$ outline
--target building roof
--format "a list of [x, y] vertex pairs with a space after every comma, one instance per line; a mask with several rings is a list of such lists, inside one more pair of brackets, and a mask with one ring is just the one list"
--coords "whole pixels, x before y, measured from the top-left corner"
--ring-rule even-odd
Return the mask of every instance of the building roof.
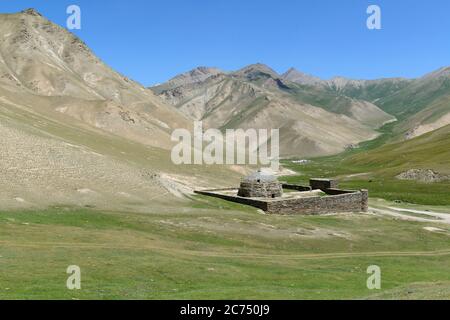
[[275, 182], [278, 180], [277, 179], [274, 175], [267, 173], [261, 171], [261, 169], [249, 175], [243, 179], [243, 181], [248, 182]]

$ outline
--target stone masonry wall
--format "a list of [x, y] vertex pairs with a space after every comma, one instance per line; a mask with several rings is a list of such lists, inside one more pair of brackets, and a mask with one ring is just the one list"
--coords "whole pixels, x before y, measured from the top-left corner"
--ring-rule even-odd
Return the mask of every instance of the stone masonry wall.
[[310, 185], [312, 188], [313, 189], [319, 189], [323, 190], [327, 189], [338, 188], [338, 181], [330, 179], [310, 179]]
[[326, 194], [331, 195], [336, 195], [352, 193], [357, 192], [354, 190], [348, 190], [332, 188], [328, 188], [330, 189], [325, 189], [323, 190]]
[[300, 198], [270, 199], [265, 200], [240, 197], [221, 193], [227, 190], [235, 190], [234, 187], [229, 189], [219, 189], [199, 191], [195, 191], [196, 193], [215, 197], [234, 202], [252, 206], [263, 210], [272, 214], [290, 214], [311, 215], [331, 213], [348, 212], [368, 212], [368, 190], [363, 189], [359, 191], [350, 190], [328, 189], [329, 195], [325, 196], [319, 196]]
[[228, 195], [219, 193], [220, 191], [229, 190], [235, 190], [235, 188], [232, 188], [228, 189], [207, 190], [201, 191], [193, 191], [198, 194], [210, 196], [234, 202], [252, 206], [261, 209], [265, 211], [267, 211], [267, 201], [261, 200], [254, 200], [254, 199]]
[[304, 186], [292, 184], [284, 183], [282, 185], [283, 190], [284, 189], [292, 190], [303, 191], [310, 191], [313, 189], [309, 186]]
[[361, 212], [363, 208], [363, 193], [357, 190], [356, 192], [343, 194], [320, 197], [314, 197], [294, 199], [289, 199], [278, 201], [274, 201], [268, 202], [267, 213], [283, 214], [304, 214], [309, 215], [326, 213], [349, 212]]
[[245, 197], [263, 197], [267, 198], [280, 197], [282, 194], [282, 187], [281, 183], [277, 182], [241, 182], [240, 187], [238, 192], [238, 196]]
[[368, 190], [366, 189], [362, 189], [361, 192], [362, 196], [361, 209], [362, 212], [368, 212], [369, 207], [368, 206], [368, 199], [369, 201]]

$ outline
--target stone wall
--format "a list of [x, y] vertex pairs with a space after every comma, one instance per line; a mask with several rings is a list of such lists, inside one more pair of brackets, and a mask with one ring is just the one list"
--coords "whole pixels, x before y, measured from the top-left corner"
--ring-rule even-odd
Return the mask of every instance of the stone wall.
[[330, 189], [325, 189], [322, 191], [329, 195], [337, 195], [344, 194], [353, 193], [356, 191], [354, 190], [348, 190], [333, 188], [328, 188]]
[[[353, 190], [343, 190], [332, 188], [323, 190], [328, 194], [325, 196], [320, 196], [293, 198], [265, 199], [258, 199], [241, 197], [236, 195], [231, 195], [223, 193], [223, 191], [236, 190], [236, 188], [231, 188], [227, 189], [219, 189], [199, 191], [195, 191], [196, 193], [215, 197], [234, 202], [252, 206], [263, 210], [272, 214], [284, 214], [291, 215], [295, 214], [304, 215], [311, 215], [331, 213], [350, 212], [368, 212], [368, 190], [363, 189], [359, 191]], [[295, 186], [299, 188], [294, 190], [306, 191], [303, 189], [308, 187]], [[290, 185], [289, 188], [294, 188], [295, 185]]]
[[354, 191], [356, 192], [337, 195], [310, 197], [306, 198], [290, 199], [272, 201], [268, 202], [267, 213], [283, 214], [300, 214], [309, 215], [329, 213], [348, 212], [359, 212], [363, 211], [364, 203], [363, 198], [363, 193], [359, 191]]
[[308, 187], [304, 186], [292, 184], [284, 183], [282, 185], [283, 190], [284, 189], [292, 190], [303, 191], [311, 191], [312, 189], [311, 187], [307, 186]]
[[338, 187], [338, 183], [336, 180], [328, 179], [320, 179], [316, 178], [314, 179], [310, 179], [310, 185], [314, 191], [314, 189], [317, 189], [323, 190], [336, 188]]
[[282, 194], [282, 187], [281, 183], [277, 182], [278, 181], [273, 182], [243, 181], [240, 185], [239, 191], [238, 192], [238, 196], [243, 197], [256, 197], [271, 198], [280, 197]]
[[369, 207], [368, 206], [368, 199], [369, 201], [368, 191], [367, 189], [363, 189], [360, 191], [362, 195], [361, 210], [363, 212], [368, 212]]
[[236, 196], [223, 194], [224, 193], [220, 193], [220, 191], [232, 190], [236, 190], [236, 188], [231, 188], [227, 189], [217, 189], [198, 191], [194, 191], [195, 193], [214, 197], [230, 201], [243, 204], [252, 206], [263, 210], [266, 211], [268, 210], [267, 205], [267, 201], [263, 200], [258, 200]]

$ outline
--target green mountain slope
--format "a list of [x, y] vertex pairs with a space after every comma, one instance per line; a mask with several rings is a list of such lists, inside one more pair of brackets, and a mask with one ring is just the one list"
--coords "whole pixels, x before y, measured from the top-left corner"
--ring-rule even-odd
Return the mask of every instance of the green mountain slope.
[[351, 164], [360, 167], [365, 167], [374, 169], [378, 171], [388, 172], [394, 175], [402, 171], [414, 168], [422, 169], [433, 169], [440, 172], [446, 173], [450, 173], [450, 124], [432, 132], [428, 133], [407, 141], [390, 144], [385, 145], [370, 151], [361, 153], [350, 157], [343, 162], [346, 164]]
[[345, 95], [323, 86], [313, 86], [294, 83], [289, 83], [289, 89], [287, 91], [295, 101], [320, 107], [330, 112], [345, 115], [373, 128], [379, 128], [384, 124], [395, 120], [394, 117], [383, 111], [374, 104], [365, 100]]
[[295, 94], [299, 100], [323, 107], [334, 112], [349, 114], [349, 101], [354, 99], [375, 105], [387, 113], [393, 115], [399, 120], [393, 132], [393, 137], [392, 141], [396, 141], [413, 138], [420, 135], [440, 128], [450, 123], [450, 67], [444, 67], [417, 79], [392, 78], [372, 80], [356, 80], [339, 77], [325, 80], [306, 75], [294, 69], [290, 69], [287, 73], [283, 75], [284, 79], [297, 83], [298, 88], [294, 88]]
[[[450, 67], [440, 69], [412, 82], [404, 88], [396, 92], [377, 101], [377, 103], [383, 110], [400, 118], [404, 119], [419, 112], [438, 100], [450, 97]], [[449, 111], [450, 111], [450, 107], [447, 106]]]
[[[369, 80], [365, 81], [358, 81], [355, 83], [350, 82], [340, 88], [330, 84], [329, 88], [340, 93], [340, 94], [357, 99], [368, 101], [374, 103], [378, 105], [378, 101], [383, 98], [390, 96], [403, 89], [407, 87], [412, 81], [400, 78], [394, 78], [392, 79]], [[390, 112], [386, 109], [382, 109], [391, 114], [396, 114]], [[379, 103], [380, 107], [383, 105]]]

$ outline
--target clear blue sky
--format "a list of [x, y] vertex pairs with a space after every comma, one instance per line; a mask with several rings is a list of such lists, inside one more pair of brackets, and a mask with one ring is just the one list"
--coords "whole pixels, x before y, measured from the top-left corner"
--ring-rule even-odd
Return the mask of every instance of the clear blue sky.
[[[1, 0], [0, 12], [9, 13], [32, 7], [54, 22], [64, 26], [67, 18], [66, 9], [69, 4], [78, 4], [82, 11], [82, 29], [74, 32], [85, 41], [101, 59], [118, 71], [146, 85], [162, 82], [177, 74], [199, 66], [214, 66], [227, 70], [234, 70], [252, 63], [263, 62], [281, 73], [292, 66], [302, 71], [326, 78], [338, 75], [354, 78], [368, 79], [393, 76], [416, 77], [440, 67], [450, 65], [450, 1], [446, 0], [277, 0], [125, 0], [39, 0]], [[382, 30], [367, 30], [366, 25], [368, 4], [378, 4], [382, 10]]]

